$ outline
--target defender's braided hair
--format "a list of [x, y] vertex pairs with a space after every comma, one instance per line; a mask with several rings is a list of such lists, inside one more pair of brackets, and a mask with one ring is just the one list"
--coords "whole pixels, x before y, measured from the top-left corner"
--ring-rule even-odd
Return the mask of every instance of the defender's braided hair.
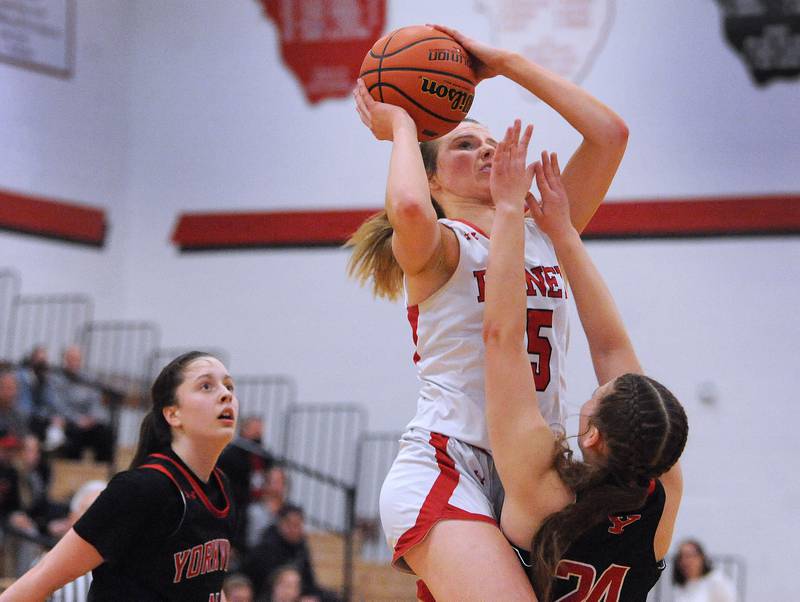
[[650, 480], [663, 474], [677, 462], [684, 448], [688, 432], [688, 424], [684, 410], [675, 397], [660, 383], [641, 374], [625, 374], [615, 380], [613, 390], [600, 401], [596, 412], [588, 422], [599, 430], [609, 452], [604, 465], [594, 465], [574, 460], [563, 435], [557, 440], [554, 466], [562, 479], [576, 494], [576, 502], [549, 516], [534, 537], [531, 555], [532, 561], [531, 576], [539, 600], [549, 600], [553, 578], [558, 563], [573, 542], [590, 528], [606, 519], [609, 515], [633, 511], [641, 507], [647, 499]]

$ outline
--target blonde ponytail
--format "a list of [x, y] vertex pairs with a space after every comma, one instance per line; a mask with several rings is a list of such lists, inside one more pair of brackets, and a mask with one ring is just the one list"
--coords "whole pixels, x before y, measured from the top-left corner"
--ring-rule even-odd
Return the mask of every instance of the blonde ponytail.
[[403, 272], [395, 258], [392, 249], [392, 241], [393, 229], [389, 221], [386, 211], [382, 210], [367, 219], [349, 239], [345, 244], [345, 248], [352, 248], [352, 254], [348, 263], [347, 270], [348, 275], [356, 279], [361, 285], [365, 285], [368, 280], [372, 280], [372, 289], [375, 296], [394, 300], [400, 297], [403, 285]]

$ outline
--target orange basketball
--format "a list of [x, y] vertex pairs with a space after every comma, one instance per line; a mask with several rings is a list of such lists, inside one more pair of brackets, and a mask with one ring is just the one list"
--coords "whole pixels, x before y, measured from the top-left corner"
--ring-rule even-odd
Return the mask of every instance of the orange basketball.
[[438, 30], [424, 26], [409, 26], [390, 32], [376, 42], [366, 56], [361, 66], [360, 75], [374, 99], [400, 106], [410, 114], [417, 126], [418, 139], [422, 141], [439, 137], [454, 129], [466, 116], [473, 104], [476, 81], [469, 55], [452, 37]]

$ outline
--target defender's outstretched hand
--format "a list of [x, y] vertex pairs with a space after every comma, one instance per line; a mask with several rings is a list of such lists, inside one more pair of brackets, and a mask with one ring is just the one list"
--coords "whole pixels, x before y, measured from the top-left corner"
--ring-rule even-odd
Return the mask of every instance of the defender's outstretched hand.
[[541, 230], [542, 230], [554, 241], [560, 237], [575, 232], [575, 227], [571, 224], [569, 200], [561, 178], [561, 174], [556, 153], [550, 153], [543, 151], [541, 157], [541, 161], [537, 161], [533, 166], [537, 186], [541, 196], [541, 202], [537, 201], [533, 195], [528, 195], [526, 200], [532, 216]]
[[405, 109], [398, 106], [377, 101], [370, 95], [363, 80], [359, 78], [353, 93], [356, 104], [356, 109], [362, 122], [369, 129], [378, 140], [393, 140], [395, 126], [402, 120], [406, 120], [416, 129], [413, 121]]
[[528, 147], [532, 136], [533, 126], [528, 124], [520, 138], [521, 122], [518, 118], [511, 127], [507, 128], [505, 136], [496, 147], [492, 160], [492, 166], [490, 176], [490, 187], [492, 198], [496, 207], [510, 206], [522, 212], [527, 194], [531, 186], [534, 175], [534, 165], [525, 165]]

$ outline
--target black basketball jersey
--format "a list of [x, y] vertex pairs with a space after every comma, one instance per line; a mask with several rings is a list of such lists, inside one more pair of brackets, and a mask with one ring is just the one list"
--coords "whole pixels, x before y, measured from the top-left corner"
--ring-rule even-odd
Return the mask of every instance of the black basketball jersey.
[[134, 470], [159, 471], [173, 482], [183, 503], [183, 515], [171, 534], [159, 541], [144, 541], [136, 543], [122, 559], [104, 563], [94, 570], [89, 600], [139, 601], [164, 600], [210, 602], [220, 602], [222, 585], [230, 558], [230, 540], [234, 532], [234, 516], [230, 486], [221, 471], [215, 468], [206, 489], [214, 490], [215, 506], [198, 481], [182, 463], [166, 454], [151, 454], [145, 463]]
[[[656, 560], [653, 547], [655, 534], [663, 511], [665, 500], [665, 491], [659, 480], [653, 480], [650, 486], [650, 494], [644, 506], [635, 512], [622, 515], [610, 515], [607, 520], [591, 528], [575, 540], [557, 566], [551, 599], [563, 602], [645, 602], [648, 593], [658, 580], [665, 566], [665, 562]], [[529, 553], [515, 548], [522, 563], [529, 568]]]

